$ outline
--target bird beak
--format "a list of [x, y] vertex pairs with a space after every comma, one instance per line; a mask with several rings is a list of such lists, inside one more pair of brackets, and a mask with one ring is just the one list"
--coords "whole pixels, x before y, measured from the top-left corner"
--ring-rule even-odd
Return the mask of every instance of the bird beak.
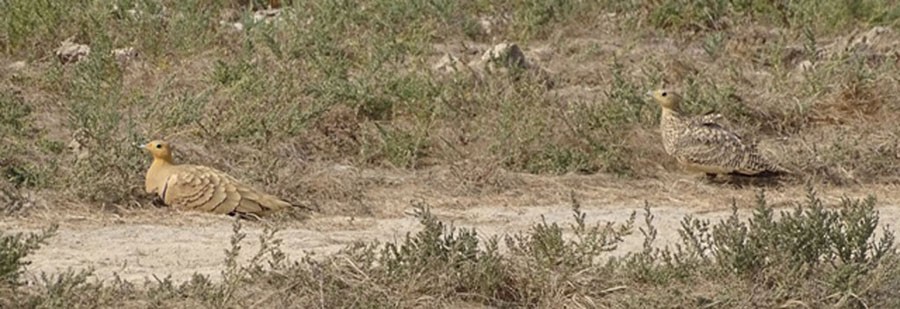
[[652, 90], [649, 90], [644, 94], [648, 97], [652, 97]]
[[143, 149], [146, 144], [147, 143], [139, 143], [135, 142], [137, 143], [133, 143], [133, 146], [140, 149]]

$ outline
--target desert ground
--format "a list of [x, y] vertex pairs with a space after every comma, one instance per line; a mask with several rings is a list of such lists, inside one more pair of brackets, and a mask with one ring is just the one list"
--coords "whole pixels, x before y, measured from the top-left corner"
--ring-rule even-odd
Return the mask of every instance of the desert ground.
[[[426, 172], [421, 175], [398, 174], [385, 176], [385, 171], [364, 174], [395, 179], [391, 188], [375, 188], [364, 193], [372, 215], [361, 216], [317, 215], [301, 221], [263, 222], [247, 222], [244, 227], [248, 237], [246, 252], [256, 252], [265, 225], [280, 227], [276, 237], [284, 241], [283, 247], [289, 258], [298, 259], [308, 254], [330, 255], [355, 242], [400, 240], [419, 229], [419, 221], [413, 214], [413, 203], [426, 203], [439, 219], [454, 226], [475, 229], [484, 238], [524, 232], [542, 220], [568, 225], [572, 220], [572, 196], [576, 198], [591, 223], [624, 222], [634, 213], [643, 215], [645, 202], [650, 205], [659, 234], [657, 246], [671, 246], [680, 241], [677, 232], [684, 217], [689, 215], [714, 221], [725, 220], [732, 212], [732, 202], [736, 203], [745, 219], [754, 205], [758, 191], [751, 188], [725, 188], [707, 184], [700, 178], [674, 174], [670, 182], [683, 181], [670, 186], [663, 182], [640, 182], [605, 179], [601, 176], [572, 176], [540, 177], [521, 175], [521, 185], [506, 192], [473, 197], [455, 196], [418, 183], [427, 183], [435, 177]], [[48, 244], [30, 256], [29, 274], [35, 282], [42, 273], [57, 273], [69, 269], [93, 269], [98, 280], [110, 280], [115, 276], [138, 283], [147, 278], [171, 276], [177, 282], [188, 280], [196, 273], [219, 277], [224, 266], [224, 251], [229, 248], [234, 219], [227, 216], [175, 211], [167, 208], [152, 208], [115, 214], [93, 214], [83, 213], [64, 215], [42, 211], [23, 218], [7, 218], [0, 223], [8, 231], [37, 231], [51, 223], [60, 224], [59, 235], [51, 239]], [[883, 187], [877, 194], [870, 188], [830, 188], [820, 197], [835, 206], [842, 197], [861, 199], [875, 193], [879, 201], [877, 209], [882, 223], [896, 233], [900, 215], [900, 198], [893, 187]], [[804, 202], [804, 189], [801, 185], [768, 191], [768, 199], [778, 210], [791, 211], [793, 206]], [[636, 232], [609, 255], [614, 256], [642, 250], [643, 238]]]

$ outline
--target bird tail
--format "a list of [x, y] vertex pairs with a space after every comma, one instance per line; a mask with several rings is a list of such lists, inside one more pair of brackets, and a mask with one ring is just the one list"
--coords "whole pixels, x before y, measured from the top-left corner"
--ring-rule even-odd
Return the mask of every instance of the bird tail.
[[308, 201], [310, 202], [300, 203], [294, 202], [290, 205], [294, 208], [301, 209], [312, 212], [320, 212], [320, 208], [318, 204], [312, 201]]
[[779, 167], [773, 167], [775, 168], [765, 170], [761, 172], [754, 174], [750, 174], [738, 172], [734, 172], [728, 173], [732, 175], [747, 177], [774, 177], [790, 175], [794, 173], [787, 169]]

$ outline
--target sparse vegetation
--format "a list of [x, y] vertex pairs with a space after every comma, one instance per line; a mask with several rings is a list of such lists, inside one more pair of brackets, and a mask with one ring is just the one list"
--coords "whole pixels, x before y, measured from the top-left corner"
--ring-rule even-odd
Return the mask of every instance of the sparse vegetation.
[[[87, 4], [54, 4], [47, 2], [3, 1], [1, 35], [4, 63], [25, 59], [27, 65], [3, 75], [2, 88], [13, 91], [1, 98], [3, 132], [19, 131], [2, 151], [14, 164], [5, 164], [6, 178], [16, 183], [51, 189], [68, 188], [79, 201], [132, 206], [140, 197], [122, 183], [138, 185], [143, 156], [127, 146], [143, 139], [175, 135], [176, 143], [192, 145], [207, 164], [234, 165], [243, 157], [257, 158], [246, 169], [273, 168], [254, 164], [281, 162], [296, 170], [289, 162], [340, 161], [363, 167], [425, 168], [451, 165], [459, 160], [490, 158], [507, 170], [539, 174], [610, 173], [639, 179], [657, 172], [643, 162], [669, 161], [653, 139], [658, 109], [642, 97], [643, 92], [664, 83], [685, 89], [688, 112], [722, 112], [741, 130], [766, 132], [764, 139], [783, 138], [774, 151], [785, 155], [785, 164], [818, 181], [837, 184], [890, 181], [899, 169], [882, 158], [897, 146], [849, 143], [860, 139], [828, 130], [835, 123], [898, 133], [890, 123], [898, 111], [890, 102], [897, 101], [896, 56], [880, 44], [897, 36], [889, 31], [858, 44], [852, 43], [873, 26], [896, 27], [900, 12], [879, 0], [850, 5], [840, 1], [799, 1], [788, 5], [740, 1], [598, 2], [530, 2], [468, 3], [371, 0], [363, 2], [294, 2], [274, 18], [258, 20], [247, 7], [231, 2], [112, 1]], [[457, 57], [484, 51], [492, 41], [517, 41], [536, 65], [549, 69], [553, 85], [524, 72], [478, 75], [465, 70], [446, 76], [429, 68], [441, 53], [457, 51], [456, 45], [466, 44]], [[57, 43], [70, 37], [93, 48], [88, 59], [63, 66], [52, 60]], [[31, 138], [65, 145], [75, 132], [85, 132], [88, 157], [80, 161], [66, 151], [48, 151], [23, 141]], [[126, 46], [138, 49], [139, 57], [125, 66], [108, 52]], [[227, 142], [251, 146], [228, 152], [205, 152]], [[319, 121], [334, 110], [353, 115], [328, 122]], [[594, 37], [594, 29], [608, 29], [613, 36]], [[818, 153], [831, 145], [843, 156]], [[37, 126], [28, 123], [34, 118], [56, 119]], [[819, 139], [821, 146], [802, 143], [807, 139]], [[866, 165], [871, 161], [881, 162], [875, 169]], [[305, 179], [283, 179], [285, 183], [301, 182]], [[812, 64], [807, 68], [797, 68], [805, 60]], [[345, 137], [333, 138], [338, 129]]]
[[17, 304], [15, 299], [23, 283], [20, 278], [26, 265], [31, 264], [24, 258], [37, 249], [56, 233], [57, 226], [53, 225], [39, 233], [24, 234], [20, 233], [16, 234], [0, 233], [0, 306], [7, 307], [11, 307]]
[[[143, 156], [127, 145], [147, 138], [177, 135], [176, 143], [197, 145], [204, 164], [235, 165], [241, 157], [258, 158], [247, 169], [274, 168], [253, 165], [265, 162], [348, 161], [358, 166], [416, 169], [450, 165], [460, 160], [490, 157], [508, 170], [540, 174], [581, 173], [611, 173], [640, 179], [657, 172], [642, 163], [669, 160], [654, 141], [636, 136], [654, 136], [657, 109], [642, 97], [643, 92], [662, 83], [685, 88], [690, 112], [721, 111], [739, 128], [787, 139], [775, 146], [789, 165], [820, 181], [838, 184], [890, 181], [899, 169], [881, 158], [897, 148], [870, 151], [871, 145], [848, 143], [860, 140], [842, 133], [821, 138], [834, 122], [862, 128], [875, 127], [897, 134], [889, 123], [896, 113], [897, 83], [889, 82], [897, 68], [896, 55], [879, 51], [886, 39], [870, 38], [866, 46], [841, 49], [852, 40], [845, 28], [858, 35], [872, 26], [896, 26], [900, 12], [875, 0], [849, 6], [840, 1], [754, 4], [744, 1], [672, 1], [664, 3], [572, 2], [428, 3], [384, 1], [348, 2], [297, 2], [283, 9], [278, 18], [257, 21], [247, 7], [228, 2], [111, 1], [88, 4], [53, 4], [46, 2], [5, 1], [0, 31], [4, 62], [27, 60], [26, 67], [5, 74], [1, 85], [13, 93], [2, 95], [3, 132], [19, 131], [2, 151], [13, 162], [4, 166], [6, 178], [21, 185], [60, 189], [73, 182], [81, 186], [69, 191], [82, 202], [131, 205], [140, 197], [122, 183], [138, 185]], [[533, 59], [535, 50], [552, 43], [537, 65], [550, 69], [553, 88], [527, 74], [475, 76], [465, 70], [445, 77], [429, 68], [443, 50], [460, 42], [468, 46], [456, 56], [483, 51], [488, 41], [518, 41]], [[57, 43], [69, 37], [92, 46], [91, 56], [77, 64], [59, 65], [51, 58]], [[66, 151], [48, 151], [23, 141], [31, 138], [64, 145], [77, 130], [86, 133], [85, 147], [91, 155], [82, 161]], [[108, 51], [127, 46], [138, 49], [139, 59], [122, 66]], [[849, 155], [827, 155], [832, 162], [820, 164], [821, 149], [832, 144]], [[228, 152], [204, 153], [226, 142], [252, 146]], [[323, 124], [332, 110], [349, 110], [355, 116]], [[596, 41], [591, 29], [609, 29], [615, 35]], [[795, 66], [804, 59], [815, 65], [801, 74]], [[345, 137], [336, 140], [328, 126], [341, 126]], [[821, 148], [798, 142], [809, 138], [822, 139]], [[57, 119], [28, 128], [31, 118]], [[641, 39], [646, 34], [660, 38], [653, 43]], [[883, 162], [874, 169], [865, 164], [870, 161]], [[290, 153], [275, 151], [284, 148], [299, 149]]]
[[25, 235], [21, 234], [7, 235], [0, 235], [0, 283], [14, 285], [19, 284], [19, 277], [23, 267], [29, 263], [23, 259], [30, 253], [35, 250], [56, 232], [56, 226], [52, 226], [40, 233]]
[[[568, 226], [544, 222], [533, 226], [529, 231], [501, 237], [482, 238], [475, 230], [448, 227], [432, 215], [428, 205], [415, 204], [422, 229], [394, 243], [356, 243], [333, 255], [318, 257], [308, 256], [294, 263], [286, 261], [275, 229], [267, 229], [260, 238], [261, 247], [245, 265], [236, 263], [245, 237], [237, 220], [220, 282], [201, 275], [179, 285], [166, 278], [139, 285], [119, 280], [102, 284], [86, 281], [91, 272], [71, 272], [45, 278], [35, 288], [15, 287], [29, 293], [4, 292], [20, 307], [58, 307], [132, 306], [183, 307], [202, 305], [214, 307], [378, 307], [453, 306], [466, 303], [498, 307], [596, 306], [622, 308], [653, 306], [680, 307], [705, 306], [749, 308], [794, 305], [809, 307], [833, 306], [842, 308], [891, 307], [900, 304], [896, 291], [900, 284], [900, 262], [892, 233], [886, 229], [878, 235], [879, 222], [874, 198], [859, 200], [844, 199], [836, 208], [826, 208], [811, 190], [807, 201], [777, 215], [761, 194], [749, 220], [740, 217], [734, 204], [734, 214], [718, 223], [686, 217], [678, 232], [682, 241], [664, 248], [654, 244], [657, 234], [650, 205], [643, 215], [644, 226], [636, 227], [636, 213], [623, 223], [588, 225], [577, 200], [572, 200], [573, 220]], [[14, 257], [7, 273], [16, 274], [20, 261], [37, 240], [22, 241], [17, 238], [0, 252]], [[616, 257], [608, 254], [637, 228], [644, 237], [644, 250]]]
[[[330, 165], [407, 170], [446, 169], [462, 195], [510, 189], [500, 171], [537, 174], [602, 173], [638, 180], [653, 179], [674, 165], [658, 143], [658, 108], [641, 96], [646, 90], [666, 85], [683, 89], [689, 113], [721, 112], [738, 131], [760, 132], [761, 147], [778, 155], [782, 164], [801, 175], [788, 186], [808, 182], [833, 186], [892, 184], [898, 180], [900, 90], [897, 46], [900, 8], [887, 0], [752, 1], [740, 0], [619, 1], [462, 1], [438, 0], [286, 1], [277, 17], [257, 18], [245, 1], [180, 1], [168, 0], [48, 1], [0, 0], [0, 207], [7, 213], [27, 211], [25, 200], [37, 195], [49, 205], [86, 205], [98, 211], [151, 204], [141, 193], [147, 158], [131, 144], [167, 136], [195, 163], [245, 171], [246, 179], [282, 196], [351, 205], [325, 208], [326, 214], [371, 215], [362, 188], [385, 184], [358, 178], [359, 172], [335, 181], [315, 172]], [[500, 307], [606, 306], [611, 307], [899, 307], [900, 265], [891, 233], [876, 237], [878, 219], [873, 200], [846, 200], [834, 211], [812, 196], [794, 211], [776, 215], [762, 197], [748, 222], [735, 215], [721, 223], [686, 218], [680, 231], [683, 243], [666, 249], [653, 245], [656, 233], [649, 207], [642, 227], [633, 220], [606, 226], [587, 226], [578, 207], [571, 228], [545, 221], [524, 234], [485, 239], [472, 230], [448, 228], [421, 206], [422, 231], [394, 243], [360, 243], [332, 256], [286, 261], [271, 230], [263, 241], [268, 243], [246, 266], [235, 263], [243, 237], [237, 225], [221, 283], [200, 275], [183, 284], [164, 278], [141, 285], [123, 281], [92, 283], [87, 269], [49, 276], [29, 287], [16, 284], [25, 256], [48, 236], [0, 238], [0, 307], [195, 307], [301, 306], [306, 307], [428, 307], [470, 303]], [[519, 69], [487, 74], [466, 68], [448, 73], [433, 69], [434, 62], [448, 52], [466, 63], [477, 60], [494, 42], [516, 42], [539, 71]], [[66, 38], [91, 46], [91, 55], [77, 63], [59, 64], [53, 50]], [[606, 255], [625, 235], [638, 232], [646, 238], [645, 250], [617, 258]], [[138, 57], [124, 63], [109, 52], [134, 46]]]

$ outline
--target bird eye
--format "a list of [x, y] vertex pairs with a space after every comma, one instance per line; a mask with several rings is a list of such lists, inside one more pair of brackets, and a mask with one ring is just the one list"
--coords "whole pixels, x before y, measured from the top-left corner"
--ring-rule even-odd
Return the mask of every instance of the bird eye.
[[667, 96], [667, 92], [663, 92], [662, 91], [661, 96], [666, 97]]
[[159, 149], [163, 148], [162, 147], [162, 145], [160, 144], [156, 144], [156, 148]]

